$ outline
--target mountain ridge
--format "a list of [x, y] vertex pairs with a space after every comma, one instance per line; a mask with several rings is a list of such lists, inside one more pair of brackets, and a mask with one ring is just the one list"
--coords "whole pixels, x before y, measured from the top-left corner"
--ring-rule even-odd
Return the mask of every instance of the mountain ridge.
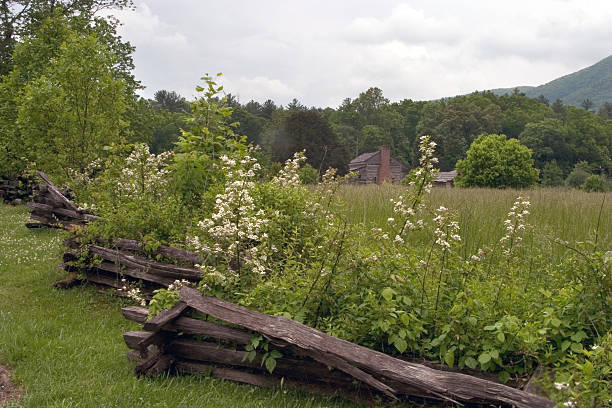
[[552, 103], [559, 98], [566, 105], [581, 106], [584, 100], [589, 99], [593, 104], [593, 110], [607, 102], [612, 102], [612, 55], [611, 55], [590, 66], [569, 74], [565, 75], [539, 86], [519, 86], [511, 88], [503, 88], [491, 89], [490, 91], [498, 95], [509, 94], [513, 92], [517, 89], [529, 97], [538, 98], [541, 94]]

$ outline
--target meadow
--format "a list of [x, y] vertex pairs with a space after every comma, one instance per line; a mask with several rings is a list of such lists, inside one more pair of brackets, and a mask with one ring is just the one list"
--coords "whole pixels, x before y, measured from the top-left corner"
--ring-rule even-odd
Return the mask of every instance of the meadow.
[[[474, 188], [459, 189], [443, 188], [433, 188], [427, 199], [428, 208], [446, 207], [457, 215], [463, 241], [463, 256], [474, 253], [483, 246], [498, 241], [504, 233], [503, 222], [517, 197], [521, 196], [529, 199], [531, 203], [530, 214], [527, 221], [538, 233], [539, 240], [535, 245], [549, 245], [551, 255], [557, 260], [569, 249], [551, 242], [556, 238], [571, 242], [578, 241], [597, 241], [600, 247], [612, 250], [612, 193], [589, 193], [575, 189], [555, 188], [542, 188], [526, 190]], [[339, 190], [339, 195], [346, 204], [346, 217], [352, 223], [363, 223], [367, 225], [384, 225], [389, 217], [395, 216], [390, 201], [405, 193], [406, 187], [390, 184], [372, 185], [344, 185]], [[417, 232], [411, 236], [415, 245], [427, 244], [432, 237], [425, 233], [421, 234]]]

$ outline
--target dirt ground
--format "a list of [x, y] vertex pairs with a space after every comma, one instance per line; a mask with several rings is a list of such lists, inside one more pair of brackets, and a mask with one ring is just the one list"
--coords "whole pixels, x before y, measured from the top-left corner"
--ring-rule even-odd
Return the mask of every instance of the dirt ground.
[[20, 390], [10, 379], [11, 371], [7, 367], [0, 365], [0, 407], [4, 405], [8, 400], [15, 399], [19, 397]]

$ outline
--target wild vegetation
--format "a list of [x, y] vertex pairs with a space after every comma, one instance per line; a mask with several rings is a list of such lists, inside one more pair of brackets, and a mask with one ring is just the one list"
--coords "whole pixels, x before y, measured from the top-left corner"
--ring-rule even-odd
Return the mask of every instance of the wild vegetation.
[[[427, 359], [460, 369], [490, 372], [504, 382], [519, 383], [540, 367], [544, 370], [543, 384], [560, 404], [588, 407], [610, 400], [612, 269], [612, 197], [604, 192], [612, 166], [612, 120], [556, 101], [552, 105], [517, 94], [498, 96], [488, 92], [431, 102], [389, 102], [378, 88], [371, 88], [354, 100], [346, 99], [338, 109], [307, 109], [296, 100], [283, 109], [272, 102], [240, 104], [208, 74], [197, 89], [201, 96], [189, 103], [174, 92], [157, 92], [154, 102], [136, 98], [138, 83], [131, 74], [131, 46], [115, 35], [115, 22], [95, 17], [96, 7], [125, 7], [129, 1], [83, 2], [84, 10], [63, 2], [37, 3], [36, 25], [23, 22], [0, 87], [0, 176], [11, 178], [35, 168], [47, 171], [55, 181], [72, 187], [77, 203], [103, 218], [77, 234], [81, 242], [122, 237], [144, 241], [149, 249], [163, 244], [197, 251], [202, 257], [200, 291], [267, 313], [287, 316], [328, 333], [403, 358]], [[347, 186], [345, 172], [351, 156], [386, 145], [413, 169], [402, 186]], [[437, 170], [460, 169], [458, 185], [509, 188], [531, 187], [537, 180], [547, 186], [569, 185], [592, 193], [562, 190], [437, 190], [432, 187]], [[16, 346], [0, 350], [11, 363], [31, 362], [31, 336], [20, 346], [18, 333], [10, 337]], [[175, 304], [180, 283], [158, 291], [149, 305], [152, 315]], [[10, 268], [6, 257], [1, 270], [24, 275], [37, 290], [44, 291], [30, 270]], [[22, 315], [12, 306], [2, 317], [11, 325]], [[34, 244], [12, 227], [16, 247]], [[143, 301], [136, 286], [129, 293], [139, 303]], [[95, 297], [71, 294], [88, 303]], [[46, 312], [61, 315], [62, 309], [47, 308]], [[13, 247], [10, 235], [5, 236], [6, 246]], [[29, 369], [28, 382], [37, 376]], [[127, 381], [134, 389], [143, 385]], [[45, 236], [56, 246], [57, 238]]]

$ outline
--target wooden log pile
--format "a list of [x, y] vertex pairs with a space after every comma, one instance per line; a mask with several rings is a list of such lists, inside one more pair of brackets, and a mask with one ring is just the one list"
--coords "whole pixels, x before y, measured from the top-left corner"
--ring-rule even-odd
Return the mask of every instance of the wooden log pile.
[[21, 204], [30, 200], [34, 193], [34, 184], [30, 178], [24, 176], [12, 179], [8, 179], [0, 177], [0, 199], [6, 203], [14, 205]]
[[[124, 334], [124, 339], [129, 348], [128, 358], [137, 361], [135, 371], [138, 376], [149, 376], [172, 370], [179, 373], [199, 373], [259, 386], [286, 386], [320, 394], [336, 394], [365, 402], [378, 398], [390, 400], [419, 398], [470, 405], [514, 406], [520, 408], [550, 408], [554, 404], [547, 399], [494, 382], [454, 372], [436, 370], [419, 364], [409, 362], [336, 338], [287, 318], [262, 314], [216, 298], [203, 296], [193, 288], [183, 287], [180, 292], [180, 301], [170, 309], [147, 321], [147, 308], [129, 307], [122, 309], [126, 319], [143, 323], [143, 331], [132, 331]], [[258, 352], [253, 360], [248, 359], [243, 346], [250, 344], [254, 333], [262, 334], [270, 346], [281, 353], [271, 374], [262, 366], [263, 355]], [[195, 311], [230, 325], [195, 319], [189, 316]]]
[[38, 174], [43, 183], [37, 186], [31, 202], [26, 203], [30, 211], [30, 218], [34, 221], [25, 225], [29, 228], [37, 228], [46, 227], [59, 228], [70, 230], [84, 226], [87, 222], [100, 219], [86, 211], [78, 208], [74, 203], [67, 198], [65, 192], [60, 191], [48, 177], [43, 172], [39, 171]]

